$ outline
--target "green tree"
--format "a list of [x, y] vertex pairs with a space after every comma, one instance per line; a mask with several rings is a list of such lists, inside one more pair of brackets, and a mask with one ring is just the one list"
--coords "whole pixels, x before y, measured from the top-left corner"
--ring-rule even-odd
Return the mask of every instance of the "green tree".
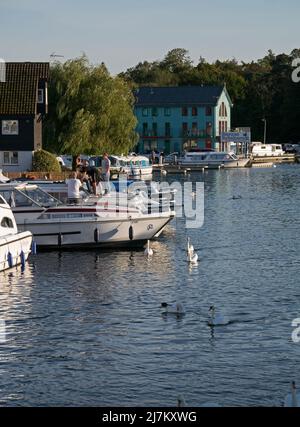
[[137, 141], [137, 136], [135, 132], [136, 120], [133, 112], [134, 98], [130, 87], [121, 77], [111, 77], [105, 65], [91, 66], [85, 56], [77, 59], [68, 61], [63, 64], [55, 63], [51, 69], [49, 92], [49, 113], [45, 125], [45, 145], [49, 150], [61, 154], [71, 154], [74, 158], [81, 154], [101, 154], [106, 151], [118, 154], [127, 152], [134, 147]]

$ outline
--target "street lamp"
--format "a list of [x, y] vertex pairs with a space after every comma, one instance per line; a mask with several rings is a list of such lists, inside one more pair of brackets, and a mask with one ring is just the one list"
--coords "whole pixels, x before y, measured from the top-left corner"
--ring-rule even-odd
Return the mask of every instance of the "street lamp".
[[267, 122], [265, 117], [264, 119], [261, 120], [264, 122], [264, 145], [266, 144], [267, 128]]

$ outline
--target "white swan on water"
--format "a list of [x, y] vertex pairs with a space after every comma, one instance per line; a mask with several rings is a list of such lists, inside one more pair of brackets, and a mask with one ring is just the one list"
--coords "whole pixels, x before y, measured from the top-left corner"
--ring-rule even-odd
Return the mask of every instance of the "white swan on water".
[[193, 254], [194, 252], [194, 246], [190, 244], [191, 240], [190, 237], [188, 237], [187, 242], [187, 255], [191, 254], [189, 253]]
[[197, 265], [198, 263], [199, 258], [197, 254], [195, 253], [189, 253], [188, 256], [188, 262], [192, 265]]
[[211, 326], [225, 326], [229, 324], [230, 322], [228, 318], [219, 313], [220, 314], [216, 314], [216, 310], [214, 306], [211, 306], [209, 310], [209, 316], [208, 325]]
[[184, 307], [183, 307], [182, 303], [179, 303], [177, 302], [173, 304], [163, 303], [162, 302], [161, 307], [165, 309], [165, 313], [172, 314], [180, 315], [184, 315], [185, 313]]
[[148, 239], [147, 243], [147, 247], [144, 252], [144, 255], [148, 257], [152, 257], [154, 253], [152, 249], [150, 247], [150, 242]]
[[287, 396], [284, 403], [284, 407], [300, 407], [300, 393], [297, 394], [297, 390], [295, 381], [294, 380], [291, 384], [291, 394], [287, 395]]
[[195, 265], [198, 263], [199, 258], [197, 254], [194, 250], [194, 246], [190, 244], [190, 238], [188, 238], [187, 247], [187, 259], [190, 264]]

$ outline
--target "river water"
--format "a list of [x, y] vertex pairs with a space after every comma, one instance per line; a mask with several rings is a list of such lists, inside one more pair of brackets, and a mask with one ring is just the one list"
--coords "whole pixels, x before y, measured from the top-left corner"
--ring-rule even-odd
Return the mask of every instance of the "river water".
[[[177, 179], [205, 182], [205, 222], [203, 228], [186, 231], [184, 219], [175, 219], [157, 242], [151, 244], [155, 252], [153, 260], [147, 260], [142, 251], [57, 252], [41, 253], [31, 258], [24, 272], [17, 270], [0, 274], [0, 317], [6, 321], [6, 341], [0, 344], [0, 406], [61, 406], [65, 405], [98, 406], [175, 406], [179, 395], [183, 395], [188, 406], [197, 406], [209, 402], [227, 406], [279, 406], [288, 392], [290, 381], [295, 380], [300, 385], [300, 344], [292, 343], [292, 320], [300, 317], [300, 242], [299, 237], [300, 215], [300, 168], [296, 165], [273, 168], [213, 171], [184, 178], [174, 176], [166, 178], [170, 181]], [[208, 309], [213, 304], [231, 319], [229, 326], [212, 329], [207, 325]], [[183, 318], [161, 315], [160, 303], [182, 301], [187, 312]], [[185, 253], [187, 235], [191, 237], [200, 259], [198, 266], [191, 268], [187, 263]], [[233, 200], [239, 194], [242, 198]]]

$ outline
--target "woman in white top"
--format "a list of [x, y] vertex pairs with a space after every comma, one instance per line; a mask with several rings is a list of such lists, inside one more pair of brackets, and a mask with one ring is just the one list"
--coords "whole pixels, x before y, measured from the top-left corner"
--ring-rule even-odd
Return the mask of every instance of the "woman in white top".
[[80, 200], [80, 189], [82, 185], [81, 181], [77, 178], [77, 173], [73, 172], [70, 177], [71, 178], [67, 180], [68, 192], [68, 204], [79, 204]]

